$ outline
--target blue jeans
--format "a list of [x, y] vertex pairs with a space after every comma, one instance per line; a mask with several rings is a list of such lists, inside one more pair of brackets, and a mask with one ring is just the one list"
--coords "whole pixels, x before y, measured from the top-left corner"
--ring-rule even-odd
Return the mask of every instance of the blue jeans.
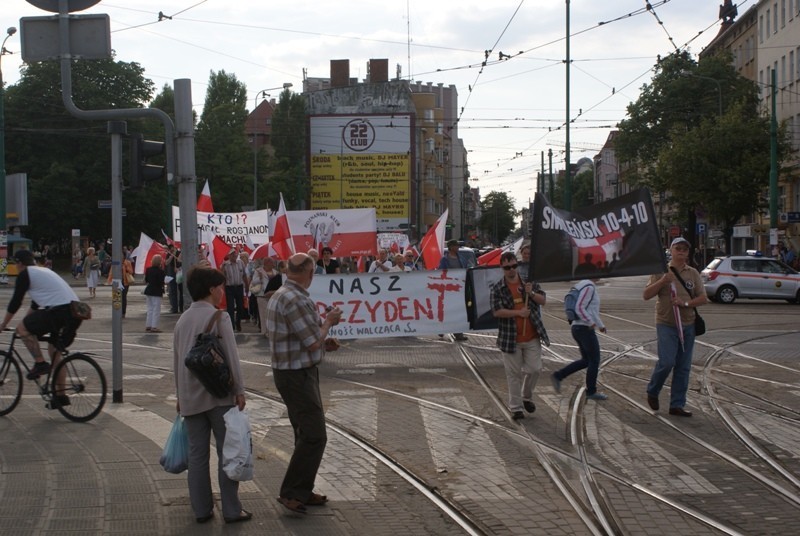
[[649, 396], [657, 397], [668, 377], [672, 373], [670, 408], [683, 408], [686, 404], [686, 394], [688, 389], [695, 335], [694, 324], [683, 325], [684, 344], [682, 348], [677, 327], [660, 324], [656, 324], [658, 351], [658, 361], [653, 371], [647, 390]]
[[577, 342], [581, 355], [581, 359], [575, 361], [554, 373], [555, 377], [560, 381], [577, 371], [587, 368], [586, 378], [587, 396], [594, 394], [597, 390], [596, 386], [601, 354], [599, 343], [595, 330], [588, 326], [573, 324], [571, 330], [573, 338]]

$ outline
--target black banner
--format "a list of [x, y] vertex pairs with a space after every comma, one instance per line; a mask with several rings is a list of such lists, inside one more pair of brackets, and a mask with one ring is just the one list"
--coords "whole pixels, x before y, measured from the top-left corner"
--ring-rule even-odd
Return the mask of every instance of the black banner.
[[649, 191], [641, 189], [602, 203], [570, 212], [552, 207], [546, 197], [538, 192], [531, 207], [531, 257], [529, 279], [540, 282], [561, 281], [641, 275], [666, 272], [666, 260], [659, 236], [658, 228]]

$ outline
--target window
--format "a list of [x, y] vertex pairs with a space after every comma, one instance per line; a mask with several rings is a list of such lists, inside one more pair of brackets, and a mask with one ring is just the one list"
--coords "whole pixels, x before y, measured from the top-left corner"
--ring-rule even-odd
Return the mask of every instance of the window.
[[773, 5], [773, 33], [777, 33], [778, 31], [778, 4], [776, 1]]
[[789, 60], [789, 83], [791, 84], [794, 82], [795, 78], [794, 73], [795, 69], [794, 56], [794, 50], [790, 51]]
[[781, 13], [780, 11], [781, 19], [781, 28], [785, 27], [786, 19], [786, 0], [781, 0]]
[[764, 19], [763, 15], [759, 17], [759, 43], [763, 43], [764, 41]]
[[766, 38], [768, 39], [771, 34], [771, 24], [770, 9], [766, 9]]
[[780, 83], [779, 87], [783, 88], [786, 84], [787, 80], [786, 75], [786, 57], [785, 55], [781, 57], [781, 74]]

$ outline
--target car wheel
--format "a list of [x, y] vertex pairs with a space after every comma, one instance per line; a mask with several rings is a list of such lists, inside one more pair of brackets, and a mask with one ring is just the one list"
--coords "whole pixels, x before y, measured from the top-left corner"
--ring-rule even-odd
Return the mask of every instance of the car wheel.
[[730, 304], [734, 302], [737, 297], [737, 293], [735, 287], [728, 285], [726, 285], [718, 289], [716, 297], [718, 301], [725, 304]]

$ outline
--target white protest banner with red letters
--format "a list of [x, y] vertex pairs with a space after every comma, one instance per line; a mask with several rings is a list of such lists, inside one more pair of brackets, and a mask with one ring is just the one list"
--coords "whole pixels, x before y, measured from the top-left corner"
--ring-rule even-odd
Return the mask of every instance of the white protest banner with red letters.
[[309, 290], [310, 297], [316, 304], [319, 312], [324, 318], [326, 306], [339, 307], [343, 313], [339, 324], [331, 328], [329, 336], [342, 339], [349, 339], [394, 336], [411, 336], [470, 331], [465, 303], [466, 269], [457, 270], [328, 275], [315, 275]]
[[289, 225], [296, 252], [305, 252], [313, 248], [320, 250], [324, 247], [331, 247], [334, 257], [376, 255], [376, 247], [377, 225], [375, 208], [366, 208], [362, 209], [317, 210], [309, 211], [287, 211]]
[[[249, 240], [256, 245], [269, 242], [269, 210], [259, 210], [255, 211], [230, 213], [197, 211], [197, 227], [199, 233], [208, 232], [220, 237], [223, 241], [230, 245], [247, 244], [249, 234]], [[179, 207], [173, 205], [172, 210], [174, 235], [173, 240], [180, 241], [181, 227]]]

